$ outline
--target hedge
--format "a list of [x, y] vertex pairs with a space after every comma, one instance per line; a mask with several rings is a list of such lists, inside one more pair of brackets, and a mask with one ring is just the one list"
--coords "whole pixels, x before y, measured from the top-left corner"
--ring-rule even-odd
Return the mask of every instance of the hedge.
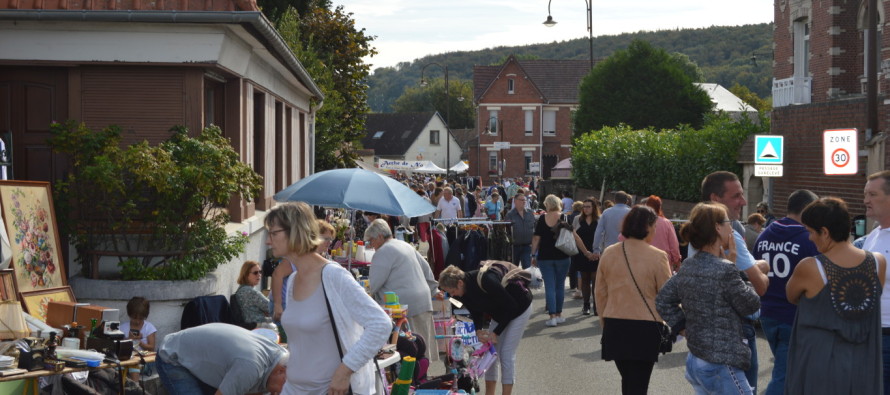
[[741, 167], [738, 163], [738, 150], [750, 134], [764, 134], [769, 132], [769, 119], [762, 114], [757, 122], [745, 118], [735, 121], [725, 114], [709, 116], [704, 127], [698, 130], [687, 126], [682, 126], [674, 130], [663, 130], [659, 132], [650, 129], [634, 130], [627, 126], [609, 127], [586, 134], [575, 140], [572, 157], [573, 177], [579, 187], [598, 189], [605, 178], [606, 190], [622, 190], [637, 195], [647, 196], [653, 194], [669, 199], [693, 202], [700, 200], [699, 194], [701, 181], [707, 174], [719, 170], [726, 170], [741, 175]]

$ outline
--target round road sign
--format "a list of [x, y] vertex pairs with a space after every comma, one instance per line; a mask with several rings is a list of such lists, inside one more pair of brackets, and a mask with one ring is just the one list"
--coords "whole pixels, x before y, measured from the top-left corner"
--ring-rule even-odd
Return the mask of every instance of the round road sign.
[[832, 152], [831, 159], [833, 165], [837, 167], [843, 167], [850, 163], [850, 156], [846, 149], [838, 148]]

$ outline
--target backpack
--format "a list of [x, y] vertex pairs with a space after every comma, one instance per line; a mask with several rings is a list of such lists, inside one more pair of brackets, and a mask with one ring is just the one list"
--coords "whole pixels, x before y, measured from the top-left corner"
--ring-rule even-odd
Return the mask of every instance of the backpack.
[[501, 277], [501, 285], [506, 288], [507, 285], [514, 284], [518, 285], [523, 289], [527, 290], [531, 281], [532, 277], [530, 272], [507, 261], [502, 261], [491, 260], [481, 262], [481, 266], [478, 272], [476, 280], [478, 285], [483, 291], [487, 293], [482, 286], [482, 278], [486, 272], [491, 271]]

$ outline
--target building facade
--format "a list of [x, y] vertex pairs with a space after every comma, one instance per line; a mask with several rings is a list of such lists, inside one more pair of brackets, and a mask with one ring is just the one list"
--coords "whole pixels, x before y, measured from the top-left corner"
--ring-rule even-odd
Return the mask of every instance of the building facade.
[[10, 131], [15, 179], [51, 181], [64, 174], [65, 162], [46, 145], [50, 123], [75, 119], [96, 131], [114, 123], [123, 129], [123, 145], [145, 140], [154, 145], [170, 137], [169, 128], [185, 124], [193, 135], [209, 124], [219, 125], [243, 160], [265, 178], [263, 192], [253, 203], [234, 199], [228, 210], [237, 223], [271, 207], [273, 193], [311, 173], [314, 121], [317, 104], [324, 100], [322, 93], [267, 19], [259, 12], [254, 2], [229, 0], [146, 2], [137, 0], [83, 2], [28, 0], [0, 0], [0, 131]]
[[367, 114], [365, 123], [366, 133], [361, 142], [364, 150], [373, 150], [373, 154], [368, 163], [377, 164], [380, 160], [417, 161], [430, 161], [442, 169], [447, 169], [459, 162], [462, 152], [459, 144], [446, 126], [444, 119], [438, 112], [431, 111], [418, 113], [383, 113]]
[[483, 182], [488, 183], [495, 179], [537, 175], [549, 178], [551, 169], [561, 160], [571, 156], [572, 123], [573, 113], [579, 105], [578, 91], [582, 78], [590, 72], [590, 63], [586, 60], [518, 60], [511, 55], [501, 66], [474, 66], [474, 101], [477, 112], [476, 126], [479, 133], [479, 143], [468, 146], [469, 175], [482, 177]]

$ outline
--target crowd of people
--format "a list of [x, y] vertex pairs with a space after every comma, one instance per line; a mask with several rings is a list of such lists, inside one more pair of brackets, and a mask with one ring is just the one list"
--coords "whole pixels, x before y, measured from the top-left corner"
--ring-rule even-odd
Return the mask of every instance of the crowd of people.
[[[765, 394], [879, 393], [890, 387], [890, 293], [885, 287], [886, 255], [890, 248], [890, 171], [872, 174], [864, 188], [866, 213], [878, 226], [862, 240], [851, 242], [849, 209], [841, 198], [821, 198], [806, 189], [787, 195], [786, 216], [777, 219], [764, 201], [747, 219], [741, 215], [747, 203], [741, 181], [732, 173], [718, 170], [701, 181], [701, 199], [679, 229], [665, 217], [660, 196], [643, 196], [635, 205], [633, 196], [620, 190], [603, 203], [593, 196], [574, 199], [566, 192], [539, 197], [535, 179], [506, 180], [486, 187], [474, 179], [451, 183], [410, 177], [402, 181], [437, 209], [429, 216], [402, 218], [360, 212], [350, 232], [376, 251], [371, 261], [367, 290], [327, 254], [337, 231], [303, 202], [280, 205], [270, 211], [265, 220], [272, 255], [282, 258], [272, 278], [272, 302], [257, 291], [259, 263], [246, 261], [239, 277], [238, 302], [250, 322], [279, 321], [289, 340], [287, 351], [254, 338], [248, 358], [249, 366], [208, 365], [209, 353], [195, 351], [204, 339], [223, 335], [220, 328], [193, 328], [169, 335], [160, 348], [158, 369], [167, 388], [211, 388], [290, 393], [374, 393], [374, 356], [391, 334], [393, 321], [380, 306], [386, 292], [395, 292], [409, 308], [407, 318], [413, 331], [428, 340], [426, 358], [439, 358], [432, 324], [433, 300], [447, 295], [465, 304], [481, 341], [498, 344], [499, 361], [485, 373], [485, 394], [514, 393], [516, 353], [534, 309], [532, 291], [520, 283], [506, 281], [500, 272], [449, 266], [436, 277], [426, 259], [415, 246], [393, 235], [397, 225], [415, 229], [415, 241], [423, 242], [433, 219], [478, 218], [511, 223], [513, 266], [541, 271], [546, 326], [555, 327], [565, 322], [563, 307], [567, 296], [583, 299], [582, 315], [600, 316], [602, 360], [614, 361], [624, 394], [645, 394], [658, 357], [681, 335], [687, 343], [686, 379], [697, 394], [758, 394], [757, 326], [761, 327], [774, 361]], [[234, 372], [250, 379], [232, 382]], [[563, 236], [575, 247], [566, 249]]]

